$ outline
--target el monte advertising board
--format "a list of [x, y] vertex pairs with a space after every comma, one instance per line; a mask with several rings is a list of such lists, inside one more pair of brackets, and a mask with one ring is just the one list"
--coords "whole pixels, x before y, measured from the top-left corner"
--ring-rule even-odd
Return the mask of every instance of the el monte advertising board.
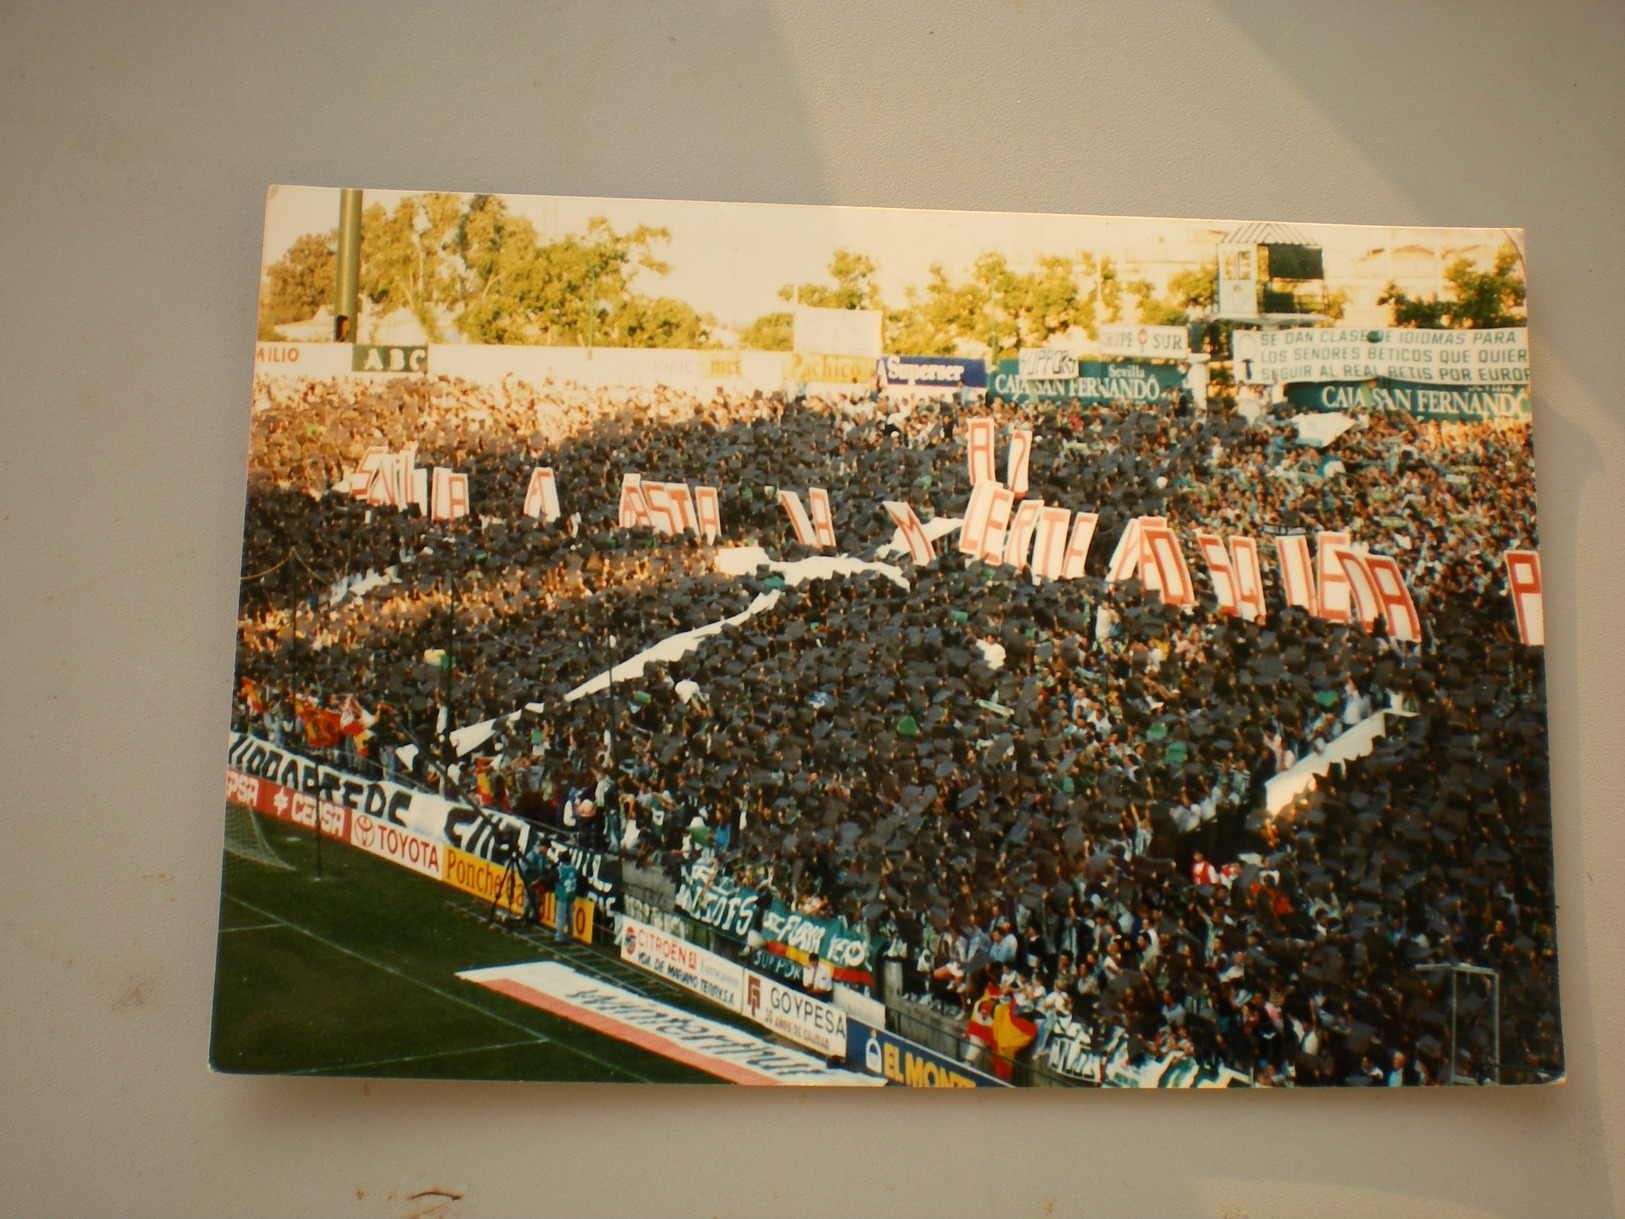
[[848, 1022], [846, 1055], [848, 1062], [884, 1078], [891, 1083], [910, 1087], [951, 1088], [1009, 1087], [1005, 1082], [941, 1054], [912, 1043], [889, 1032], [853, 1020]]

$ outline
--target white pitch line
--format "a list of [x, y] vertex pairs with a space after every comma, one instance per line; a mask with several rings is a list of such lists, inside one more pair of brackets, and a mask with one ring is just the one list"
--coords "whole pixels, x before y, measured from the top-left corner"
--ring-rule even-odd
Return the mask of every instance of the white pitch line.
[[285, 923], [263, 923], [220, 928], [218, 933], [223, 934], [237, 932], [276, 929], [290, 926]]
[[353, 1063], [339, 1063], [287, 1072], [291, 1075], [314, 1075], [336, 1072], [358, 1071], [376, 1067], [475, 1053], [534, 1045], [546, 1042], [546, 1038], [538, 1035], [525, 1040], [439, 1051]]
[[227, 895], [231, 900], [261, 916], [281, 923], [332, 949], [427, 990], [443, 998], [573, 1054], [596, 1063], [610, 1072], [629, 1076], [641, 1082], [650, 1083], [654, 1081], [628, 1068], [611, 1063], [583, 1050], [563, 1044], [526, 1025], [504, 1016], [466, 998], [436, 986], [367, 956], [234, 895]]

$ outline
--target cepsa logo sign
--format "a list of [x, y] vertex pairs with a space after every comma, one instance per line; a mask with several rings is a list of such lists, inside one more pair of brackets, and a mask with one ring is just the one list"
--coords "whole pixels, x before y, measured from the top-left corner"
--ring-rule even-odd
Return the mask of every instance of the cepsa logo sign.
[[350, 837], [352, 844], [371, 853], [438, 880], [442, 878], [442, 849], [439, 844], [362, 813], [353, 813]]

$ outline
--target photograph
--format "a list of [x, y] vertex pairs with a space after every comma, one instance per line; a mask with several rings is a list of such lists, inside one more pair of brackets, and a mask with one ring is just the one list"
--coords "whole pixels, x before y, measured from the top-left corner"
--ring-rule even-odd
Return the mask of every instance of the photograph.
[[1524, 235], [1519, 229], [1332, 225], [1297, 219], [1171, 219], [278, 186], [267, 193], [254, 349], [242, 351], [248, 443], [210, 1064], [223, 1073], [638, 1083], [1025, 1088], [1421, 1087], [1532, 1084], [1562, 1080], [1541, 562], [1536, 517]]

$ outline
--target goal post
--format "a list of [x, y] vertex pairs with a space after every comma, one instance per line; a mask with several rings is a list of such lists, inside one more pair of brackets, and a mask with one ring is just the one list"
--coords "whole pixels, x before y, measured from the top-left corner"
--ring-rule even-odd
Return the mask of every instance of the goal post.
[[278, 852], [267, 834], [260, 815], [243, 805], [228, 802], [225, 807], [224, 851], [229, 856], [277, 870], [296, 871], [295, 865]]

